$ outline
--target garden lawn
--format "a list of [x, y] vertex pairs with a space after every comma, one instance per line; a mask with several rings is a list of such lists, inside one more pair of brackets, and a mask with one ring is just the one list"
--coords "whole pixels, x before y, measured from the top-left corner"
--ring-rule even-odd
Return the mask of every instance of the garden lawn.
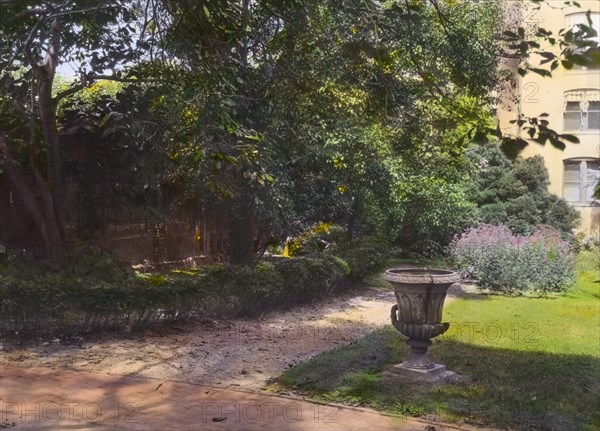
[[600, 273], [597, 256], [583, 251], [578, 257], [578, 275], [576, 283], [566, 295], [544, 298], [474, 295], [455, 300], [444, 309], [444, 320], [451, 322], [451, 328], [430, 348], [430, 356], [466, 378], [460, 383], [426, 386], [381, 378], [381, 371], [388, 366], [400, 362], [408, 356], [408, 350], [400, 334], [390, 326], [375, 332], [357, 342], [338, 350], [327, 352], [291, 369], [280, 377], [279, 384], [301, 390], [317, 399], [367, 406], [397, 414], [424, 416], [430, 418], [523, 430], [600, 430]]

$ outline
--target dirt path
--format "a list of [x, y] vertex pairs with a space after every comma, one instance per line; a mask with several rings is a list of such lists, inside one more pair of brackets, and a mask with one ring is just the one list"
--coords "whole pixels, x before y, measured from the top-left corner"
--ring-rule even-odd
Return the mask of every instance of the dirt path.
[[259, 319], [246, 320], [216, 321], [192, 324], [185, 327], [170, 326], [132, 334], [124, 333], [96, 340], [82, 340], [76, 344], [64, 344], [58, 340], [25, 347], [4, 343], [0, 356], [0, 364], [99, 372], [120, 375], [133, 375], [224, 387], [254, 390], [264, 389], [269, 380], [279, 375], [288, 368], [320, 353], [355, 341], [378, 327], [389, 324], [390, 309], [395, 301], [392, 290], [368, 288], [361, 292], [330, 298], [317, 304], [298, 307], [288, 311], [274, 313]]

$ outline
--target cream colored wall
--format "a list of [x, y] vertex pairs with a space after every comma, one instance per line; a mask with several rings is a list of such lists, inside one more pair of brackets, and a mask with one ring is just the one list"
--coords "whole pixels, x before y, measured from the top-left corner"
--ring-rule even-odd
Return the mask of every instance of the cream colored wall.
[[[556, 149], [549, 142], [544, 146], [531, 141], [522, 154], [525, 158], [539, 154], [543, 156], [550, 175], [550, 192], [563, 197], [563, 160], [571, 158], [600, 158], [600, 131], [579, 131], [575, 132], [563, 131], [564, 92], [571, 90], [582, 89], [600, 89], [600, 71], [566, 70], [561, 66], [553, 72], [553, 77], [549, 79], [530, 72], [524, 78], [516, 74], [516, 65], [512, 64], [506, 63], [505, 68], [513, 71], [518, 78], [517, 91], [518, 101], [512, 104], [506, 94], [502, 104], [498, 108], [498, 119], [501, 130], [507, 134], [525, 139], [527, 135], [518, 132], [518, 128], [508, 122], [517, 118], [519, 112], [526, 116], [538, 116], [542, 113], [548, 113], [549, 127], [560, 133], [574, 133], [580, 140], [579, 144], [567, 143], [567, 148], [563, 151]], [[565, 25], [565, 17], [568, 13], [585, 11], [600, 12], [600, 1], [579, 1], [581, 8], [554, 9], [545, 4], [538, 12], [524, 10], [522, 16], [527, 25], [543, 27], [557, 34]], [[600, 235], [600, 207], [578, 207], [582, 216], [580, 230], [588, 235], [596, 236]], [[532, 57], [531, 64], [538, 65], [541, 58]], [[549, 0], [555, 6], [560, 6], [563, 2]]]

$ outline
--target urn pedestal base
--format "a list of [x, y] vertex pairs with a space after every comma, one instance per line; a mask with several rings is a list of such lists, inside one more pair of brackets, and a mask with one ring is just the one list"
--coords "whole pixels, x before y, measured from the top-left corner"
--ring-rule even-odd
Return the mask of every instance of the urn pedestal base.
[[435, 364], [431, 367], [426, 369], [419, 369], [406, 367], [402, 364], [398, 364], [388, 368], [384, 373], [385, 376], [391, 379], [396, 378], [401, 378], [404, 380], [414, 381], [428, 383], [440, 383], [449, 380], [458, 380], [459, 376], [455, 373], [447, 370], [445, 366], [440, 364]]
[[410, 357], [401, 364], [405, 368], [409, 369], [422, 370], [427, 370], [433, 368], [436, 364], [429, 359], [426, 355], [428, 350], [432, 343], [430, 340], [417, 340], [409, 338], [406, 342], [411, 348], [411, 353]]

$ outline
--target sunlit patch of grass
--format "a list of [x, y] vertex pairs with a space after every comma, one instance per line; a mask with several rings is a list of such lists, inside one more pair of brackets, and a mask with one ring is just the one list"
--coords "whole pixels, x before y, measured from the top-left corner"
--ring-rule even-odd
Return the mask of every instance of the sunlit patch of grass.
[[386, 367], [401, 362], [409, 353], [400, 335], [391, 327], [383, 328], [348, 346], [322, 354], [289, 370], [279, 380], [282, 385], [296, 387], [318, 399], [371, 407], [400, 415], [433, 416], [444, 420], [507, 427], [524, 430], [600, 430], [600, 302], [598, 298], [600, 288], [598, 266], [593, 254], [584, 251], [578, 258], [578, 279], [576, 285], [565, 295], [547, 298], [487, 296], [485, 301], [470, 297], [454, 301], [445, 308], [444, 320], [451, 322], [450, 330], [436, 341], [430, 350], [430, 356], [454, 371], [468, 377], [464, 382], [434, 386], [391, 381], [380, 374]]

